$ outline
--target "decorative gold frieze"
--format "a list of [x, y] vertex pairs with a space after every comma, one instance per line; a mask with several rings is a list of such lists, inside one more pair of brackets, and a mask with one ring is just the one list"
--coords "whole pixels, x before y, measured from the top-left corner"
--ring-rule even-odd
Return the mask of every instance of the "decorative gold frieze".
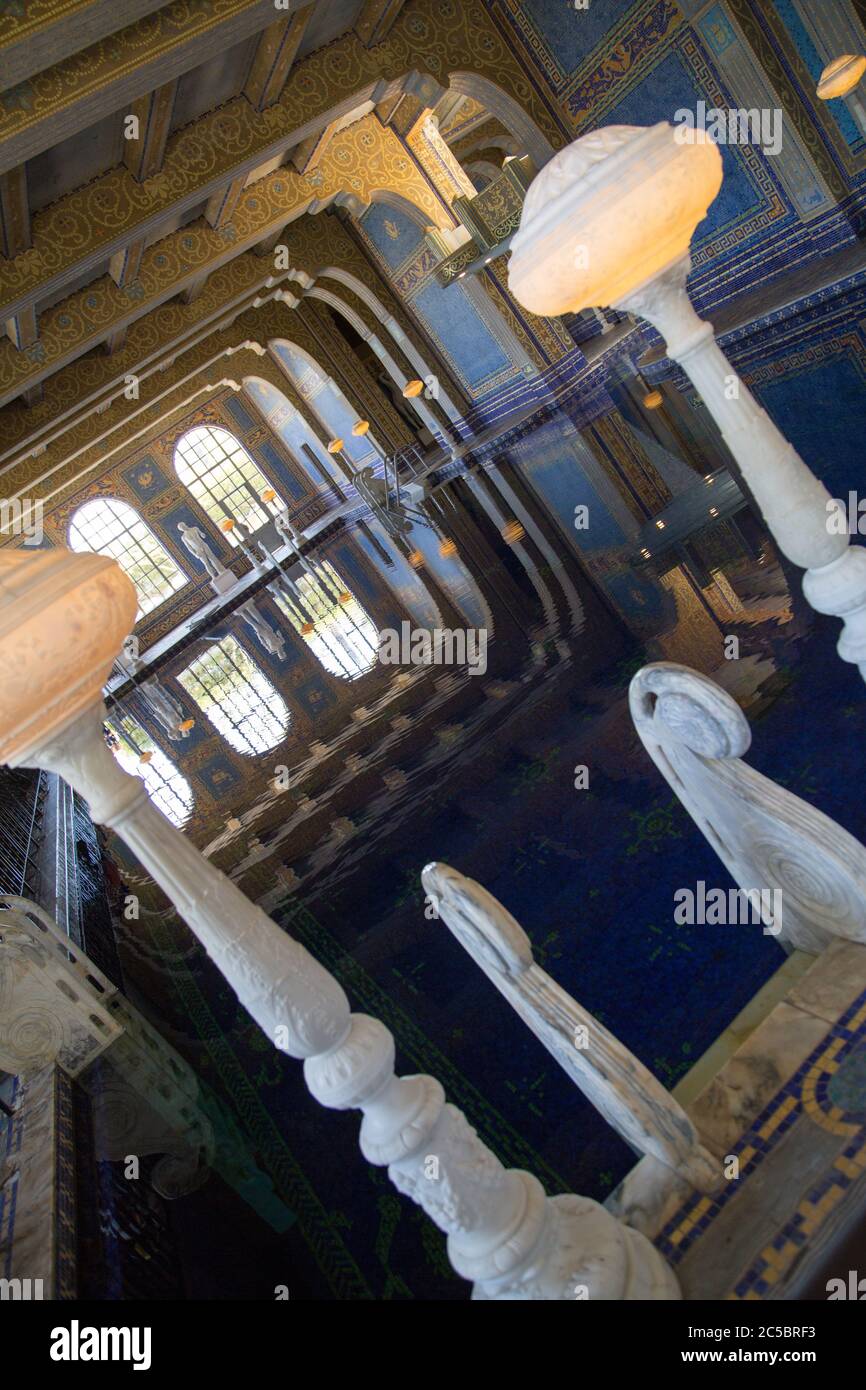
[[425, 66], [444, 86], [451, 71], [464, 68], [467, 52], [472, 54], [474, 71], [511, 89], [555, 146], [563, 142], [545, 105], [527, 82], [518, 61], [479, 3], [459, 4], [454, 0], [417, 0], [400, 17], [385, 42], [370, 52], [351, 34], [300, 61], [278, 101], [258, 113], [245, 97], [235, 98], [171, 136], [160, 173], [140, 184], [125, 168], [114, 169], [37, 214], [33, 221], [34, 247], [11, 263], [0, 265], [0, 306], [8, 307], [27, 297], [41, 298], [60, 281], [75, 278], [86, 261], [92, 263], [122, 239], [129, 240], [181, 206], [189, 205], [296, 142], [296, 134], [356, 91], [360, 99], [383, 81], [395, 81]]
[[239, 193], [231, 223], [212, 228], [197, 222], [170, 234], [143, 252], [134, 280], [123, 279], [122, 286], [107, 276], [48, 309], [41, 320], [38, 355], [17, 353], [12, 345], [0, 345], [0, 404], [8, 400], [76, 355], [99, 343], [120, 326], [138, 319], [207, 272], [232, 295], [262, 283], [268, 270], [258, 257], [240, 254], [307, 207], [329, 202], [341, 191], [351, 191], [366, 203], [380, 190], [389, 190], [411, 199], [433, 222], [448, 216], [394, 133], [370, 114], [335, 137], [317, 169], [307, 177], [280, 168]]

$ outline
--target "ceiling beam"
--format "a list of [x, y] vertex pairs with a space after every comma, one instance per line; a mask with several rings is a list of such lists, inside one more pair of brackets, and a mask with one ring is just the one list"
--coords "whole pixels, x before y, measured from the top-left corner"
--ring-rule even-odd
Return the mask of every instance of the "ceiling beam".
[[166, 0], [73, 0], [66, 0], [62, 7], [50, 0], [22, 5], [22, 14], [16, 15], [7, 9], [0, 20], [0, 91], [22, 83], [34, 74], [53, 66], [162, 7]]
[[32, 237], [26, 171], [26, 165], [21, 165], [0, 176], [0, 251], [6, 258], [12, 258], [31, 247]]
[[144, 239], [139, 239], [118, 251], [111, 258], [109, 264], [109, 273], [112, 279], [118, 287], [123, 288], [131, 284], [137, 279], [145, 246]]
[[[30, 254], [17, 263], [0, 260], [0, 318], [7, 318], [25, 306], [53, 296], [132, 242], [153, 234], [169, 218], [178, 217], [244, 174], [298, 144], [321, 119], [301, 125], [289, 125], [301, 111], [286, 113], [286, 135], [273, 139], [274, 121], [254, 112], [242, 96], [171, 137], [160, 178], [138, 184], [124, 167], [116, 168], [60, 199], [33, 217], [33, 246]], [[365, 89], [348, 97], [324, 115], [347, 114], [379, 88], [373, 81]], [[232, 135], [232, 154], [225, 153], [224, 121]], [[237, 146], [246, 146], [250, 152], [239, 162]], [[111, 219], [99, 214], [102, 207], [111, 207]], [[86, 227], [86, 241], [82, 248], [82, 227]], [[259, 140], [266, 130], [272, 138]], [[271, 107], [271, 117], [280, 107]], [[310, 99], [305, 102], [310, 116]]]
[[246, 176], [242, 175], [222, 188], [216, 191], [208, 201], [204, 215], [207, 222], [215, 230], [219, 230], [232, 221], [237, 205], [245, 186]]
[[25, 85], [8, 92], [0, 109], [0, 173], [21, 163], [106, 116], [129, 108], [136, 99], [193, 69], [273, 22], [274, 0], [177, 0], [172, 4], [32, 77]]
[[[347, 165], [356, 169], [357, 197], [368, 201], [376, 189], [391, 189], [412, 199], [435, 226], [447, 215], [420, 170], [405, 158], [403, 147], [394, 133], [371, 115], [338, 133], [317, 172], [315, 184], [287, 168], [279, 168], [237, 194], [229, 237], [226, 224], [216, 227], [199, 224], [178, 229], [142, 251], [136, 273], [123, 275], [121, 266], [40, 314], [40, 360], [36, 364], [7, 344], [0, 343], [0, 406], [27, 387], [33, 375], [46, 377], [103, 341], [109, 331], [136, 320], [177, 295], [199, 276], [235, 267], [243, 285], [253, 272], [243, 256], [309, 209], [328, 206], [345, 187]], [[249, 257], [259, 276], [268, 268], [257, 255]], [[134, 278], [135, 294], [129, 291]]]
[[[124, 142], [124, 165], [139, 183], [160, 172], [162, 168], [177, 88], [177, 78], [130, 103], [129, 116], [134, 117], [138, 134], [131, 138], [127, 135]], [[129, 118], [125, 115], [124, 120], [125, 126]]]
[[[169, 218], [178, 217], [246, 173], [293, 148], [328, 119], [347, 114], [371, 97], [383, 98], [392, 85], [396, 91], [406, 74], [395, 75], [392, 83], [375, 79], [376, 61], [352, 39], [360, 70], [371, 77], [367, 85], [317, 114], [315, 101], [304, 93], [285, 98], [266, 113], [256, 113], [242, 96], [187, 126], [170, 139], [160, 178], [137, 184], [124, 166], [115, 169], [60, 199], [33, 217], [33, 251], [17, 265], [0, 260], [0, 318], [9, 316], [28, 303], [42, 301], [103, 262], [129, 242], [157, 231]], [[102, 215], [100, 210], [107, 206], [113, 210], [111, 220]], [[224, 131], [231, 132], [231, 144], [227, 149]]]
[[293, 15], [279, 19], [262, 32], [244, 89], [243, 94], [257, 112], [261, 112], [279, 100], [300, 45], [316, 7], [316, 3], [308, 3]]
[[209, 277], [208, 273], [203, 273], [190, 282], [180, 294], [180, 302], [186, 305], [194, 303], [201, 295], [205, 288]]
[[339, 121], [334, 121], [327, 124], [324, 128], [300, 143], [290, 154], [290, 163], [298, 173], [304, 175], [310, 173], [322, 159], [339, 127]]
[[403, 8], [406, 0], [365, 0], [353, 30], [364, 45], [369, 48], [379, 43], [386, 38]]
[[124, 326], [113, 331], [104, 341], [104, 347], [105, 351], [108, 356], [113, 356], [122, 351], [125, 347], [128, 331], [128, 326]]
[[5, 321], [5, 328], [6, 334], [17, 354], [22, 354], [25, 350], [34, 346], [38, 338], [38, 325], [36, 311], [31, 307]]

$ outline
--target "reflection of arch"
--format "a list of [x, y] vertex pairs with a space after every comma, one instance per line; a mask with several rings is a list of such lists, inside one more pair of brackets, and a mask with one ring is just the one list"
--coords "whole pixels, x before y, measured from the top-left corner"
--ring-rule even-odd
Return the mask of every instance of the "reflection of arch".
[[175, 826], [182, 827], [188, 819], [194, 804], [193, 792], [189, 782], [138, 722], [129, 714], [121, 714], [108, 722], [114, 739], [110, 745], [118, 761], [128, 773], [142, 777], [149, 796], [156, 805]]
[[313, 561], [292, 583], [291, 592], [275, 585], [271, 591], [276, 603], [325, 669], [338, 678], [354, 680], [375, 666], [378, 650], [378, 632], [366, 610], [347, 586], [344, 579], [328, 560]]
[[475, 73], [460, 71], [451, 74], [449, 86], [452, 91], [473, 98], [501, 122], [531, 158], [538, 171], [550, 160], [555, 152], [547, 137], [543, 134], [532, 117], [527, 114], [516, 100], [490, 79]]
[[286, 339], [273, 339], [268, 344], [268, 351], [299, 392], [310, 409], [319, 419], [331, 438], [342, 438], [344, 447], [343, 452], [357, 465], [373, 464], [379, 457], [376, 449], [371, 446], [369, 434], [363, 437], [353, 436], [352, 429], [358, 419], [357, 413], [338, 386], [305, 349]]
[[456, 550], [443, 552], [443, 538], [434, 530], [421, 525], [413, 528], [409, 543], [424, 556], [426, 567], [445, 592], [459, 613], [476, 629], [485, 629], [492, 638], [494, 627], [493, 613], [483, 592]]
[[252, 755], [268, 752], [285, 738], [291, 722], [290, 712], [284, 701], [263, 671], [233, 637], [227, 636], [193, 661], [176, 676], [178, 681], [231, 746], [240, 753]]
[[158, 538], [133, 507], [120, 499], [111, 497], [97, 497], [89, 500], [76, 509], [69, 524], [69, 548], [77, 552], [94, 552], [114, 559], [135, 585], [141, 615], [147, 614], [189, 582], [187, 574], [182, 573]]

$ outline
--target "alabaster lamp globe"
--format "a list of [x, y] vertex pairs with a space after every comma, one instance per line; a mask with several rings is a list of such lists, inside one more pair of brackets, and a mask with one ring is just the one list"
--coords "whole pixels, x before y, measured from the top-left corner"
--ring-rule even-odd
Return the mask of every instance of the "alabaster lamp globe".
[[822, 100], [829, 100], [846, 96], [859, 84], [866, 69], [866, 55], [847, 55], [838, 56], [824, 68], [816, 88], [817, 97]]
[[36, 749], [101, 701], [101, 691], [124, 639], [134, 627], [137, 610], [136, 588], [115, 562], [104, 556], [61, 549], [32, 553], [19, 548], [0, 551], [0, 763], [27, 766]]
[[723, 182], [720, 151], [703, 130], [663, 122], [651, 127], [608, 126], [587, 134], [560, 151], [535, 178], [526, 196], [519, 228], [513, 239], [508, 275], [510, 291], [527, 310], [540, 316], [555, 316], [603, 305], [617, 305], [668, 267], [687, 255], [691, 238]]

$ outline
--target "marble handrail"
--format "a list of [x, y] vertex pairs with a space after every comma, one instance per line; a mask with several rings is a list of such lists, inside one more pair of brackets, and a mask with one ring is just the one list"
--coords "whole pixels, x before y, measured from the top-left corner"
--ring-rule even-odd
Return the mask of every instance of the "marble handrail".
[[749, 724], [733, 697], [707, 677], [677, 663], [659, 662], [644, 666], [632, 679], [629, 692], [631, 715], [644, 747], [742, 891], [754, 896], [755, 907], [776, 904], [774, 912], [761, 911], [765, 930], [787, 946], [818, 954], [835, 936], [866, 943], [866, 848], [835, 821], [747, 765], [741, 758], [752, 742]]
[[438, 915], [497, 989], [609, 1124], [638, 1154], [649, 1154], [702, 1191], [711, 1192], [722, 1180], [717, 1161], [703, 1148], [690, 1118], [664, 1087], [626, 1047], [535, 963], [529, 938], [513, 917], [481, 885], [443, 864], [429, 864], [421, 874], [425, 890]]

